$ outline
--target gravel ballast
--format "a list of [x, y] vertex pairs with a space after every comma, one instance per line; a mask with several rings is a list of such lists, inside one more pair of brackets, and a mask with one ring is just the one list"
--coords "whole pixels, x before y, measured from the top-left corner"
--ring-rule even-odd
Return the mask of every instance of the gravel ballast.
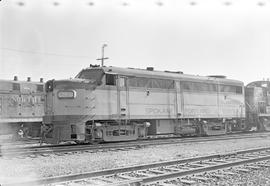
[[62, 155], [49, 154], [48, 156], [29, 157], [13, 158], [4, 156], [0, 158], [0, 183], [16, 179], [36, 179], [48, 177], [75, 174], [86, 172], [130, 166], [178, 159], [199, 156], [201, 156], [219, 153], [230, 153], [239, 150], [251, 149], [252, 148], [266, 147], [270, 146], [270, 137], [246, 139], [238, 139], [222, 141], [215, 141], [166, 145], [148, 146], [134, 150], [124, 151], [114, 151], [90, 153], [85, 152], [81, 153], [81, 152]]

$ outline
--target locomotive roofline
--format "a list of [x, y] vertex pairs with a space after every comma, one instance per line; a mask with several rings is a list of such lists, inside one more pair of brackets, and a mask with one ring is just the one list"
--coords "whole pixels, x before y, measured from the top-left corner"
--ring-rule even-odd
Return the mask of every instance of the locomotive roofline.
[[35, 84], [39, 85], [43, 85], [44, 83], [45, 82], [35, 81], [25, 81], [15, 80], [17, 81], [13, 80], [0, 79], [0, 83], [4, 82], [7, 83], [20, 83], [18, 84], [22, 83]]
[[248, 87], [262, 87], [262, 85], [267, 85], [267, 87], [270, 87], [270, 82], [268, 81], [262, 80], [264, 81], [255, 81], [251, 82], [245, 86]]
[[175, 72], [150, 70], [144, 69], [126, 68], [110, 66], [111, 67], [107, 67], [103, 66], [105, 67], [89, 67], [81, 70], [78, 74], [82, 72], [83, 70], [94, 69], [101, 69], [106, 73], [113, 73], [121, 75], [138, 77], [157, 78], [170, 79], [174, 79], [196, 81], [203, 81], [203, 82], [207, 81], [223, 84], [239, 85], [244, 86], [244, 84], [242, 81], [230, 79], [220, 78], [210, 77], [206, 76], [192, 75], [179, 73]]

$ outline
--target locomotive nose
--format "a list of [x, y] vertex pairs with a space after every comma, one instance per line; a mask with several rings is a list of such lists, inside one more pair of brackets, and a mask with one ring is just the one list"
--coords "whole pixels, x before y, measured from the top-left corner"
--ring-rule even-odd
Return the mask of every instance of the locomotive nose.
[[93, 103], [94, 98], [92, 92], [93, 91], [95, 87], [90, 83], [86, 83], [81, 81], [70, 80], [67, 80], [63, 81], [55, 81], [47, 82], [46, 85], [46, 98], [47, 113], [55, 116], [60, 115], [58, 116], [69, 115], [69, 116], [76, 115], [83, 115], [86, 113], [91, 113], [91, 108], [93, 108]]
[[67, 122], [78, 120], [86, 115], [90, 115], [94, 114], [95, 102], [95, 98], [93, 92], [94, 86], [90, 84], [79, 81], [69, 80], [63, 81], [50, 81], [46, 83], [46, 101], [45, 118], [47, 118], [47, 122], [51, 123], [55, 121], [64, 123]]
[[[63, 81], [52, 81], [46, 83], [46, 104], [45, 115], [43, 119], [43, 122], [48, 125], [52, 125], [52, 139], [56, 139], [60, 138], [53, 135], [60, 135], [67, 140], [73, 139], [76, 140], [83, 140], [85, 135], [79, 135], [84, 133], [85, 127], [85, 122], [94, 114], [95, 102], [95, 98], [93, 94], [94, 87], [90, 84], [79, 81], [69, 80]], [[67, 135], [71, 133], [73, 135]]]

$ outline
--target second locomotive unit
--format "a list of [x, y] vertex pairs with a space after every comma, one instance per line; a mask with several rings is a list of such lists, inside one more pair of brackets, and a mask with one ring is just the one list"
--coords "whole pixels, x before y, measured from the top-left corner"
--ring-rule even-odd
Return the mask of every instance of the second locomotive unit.
[[268, 81], [255, 81], [248, 84], [245, 89], [246, 110], [246, 121], [251, 128], [253, 130], [266, 131], [270, 131], [270, 82]]
[[22, 137], [38, 137], [40, 132], [40, 127], [42, 122], [42, 118], [44, 114], [44, 85], [42, 77], [39, 82], [32, 82], [29, 76], [27, 81], [19, 81], [16, 75], [13, 80], [0, 80], [0, 134], [1, 138], [9, 138], [16, 139], [21, 136]]
[[48, 142], [57, 143], [64, 141], [90, 142], [101, 141], [120, 141], [135, 140], [141, 138], [146, 138], [152, 135], [173, 135], [177, 136], [190, 135], [213, 135], [224, 134], [230, 132], [246, 130], [247, 126], [244, 120], [246, 115], [245, 105], [244, 86], [243, 82], [236, 80], [231, 80], [221, 76], [211, 76], [207, 77], [183, 74], [182, 72], [156, 71], [153, 68], [141, 69], [110, 67], [90, 66], [90, 68], [83, 69], [74, 79], [62, 80], [51, 80], [46, 83], [45, 87], [46, 91], [45, 114], [43, 121], [51, 130], [47, 135]]

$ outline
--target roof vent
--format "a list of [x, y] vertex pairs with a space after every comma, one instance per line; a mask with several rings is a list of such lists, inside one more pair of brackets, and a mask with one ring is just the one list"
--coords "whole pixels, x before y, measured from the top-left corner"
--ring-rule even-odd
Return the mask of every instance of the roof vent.
[[27, 77], [27, 82], [30, 82], [31, 81], [31, 77]]
[[100, 67], [100, 65], [94, 64], [90, 64], [90, 66], [91, 68]]
[[154, 71], [154, 67], [147, 67], [146, 70], [150, 71]]
[[226, 76], [222, 75], [210, 75], [206, 77], [216, 78], [225, 79], [226, 79]]
[[14, 81], [18, 81], [18, 76], [14, 76]]
[[184, 73], [181, 71], [165, 71], [163, 72], [169, 73], [182, 74]]

